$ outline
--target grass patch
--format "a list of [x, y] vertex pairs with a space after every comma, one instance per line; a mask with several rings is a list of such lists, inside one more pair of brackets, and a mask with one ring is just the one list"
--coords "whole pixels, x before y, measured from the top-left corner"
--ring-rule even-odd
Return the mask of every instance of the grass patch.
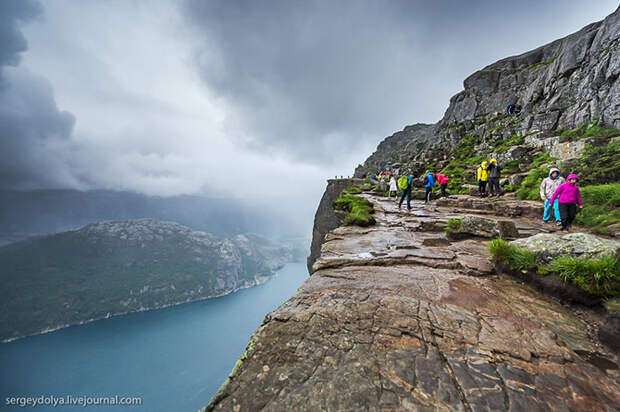
[[462, 222], [461, 219], [448, 219], [447, 221], [447, 225], [445, 229], [445, 231], [447, 235], [451, 235], [460, 232]]
[[333, 207], [337, 210], [341, 210], [347, 212], [344, 223], [347, 225], [355, 225], [364, 227], [372, 225], [376, 223], [372, 215], [374, 212], [374, 205], [366, 199], [350, 194], [343, 194], [341, 197], [333, 202]]
[[544, 164], [548, 164], [553, 162], [558, 159], [550, 156], [549, 152], [544, 152], [534, 158], [531, 164], [532, 169], [533, 168], [537, 168]]
[[581, 153], [579, 160], [575, 167], [579, 174], [581, 184], [596, 184], [617, 182], [620, 181], [620, 141], [611, 142], [607, 139], [595, 139], [595, 141], [587, 145]]
[[561, 278], [567, 283], [572, 284], [582, 290], [593, 295], [602, 296], [616, 296], [620, 294], [620, 263], [615, 256], [608, 255], [600, 258], [592, 259], [587, 259], [568, 257], [561, 257], [553, 260], [550, 264], [551, 269]]
[[581, 140], [581, 139], [594, 137], [605, 138], [610, 138], [620, 136], [620, 129], [599, 127], [597, 126], [598, 122], [594, 120], [593, 122], [587, 123], [573, 129], [562, 131], [560, 135], [560, 142], [565, 142]]
[[347, 188], [341, 193], [350, 194], [358, 194], [362, 193], [362, 191], [359, 187], [355, 186], [351, 186]]
[[497, 262], [502, 262], [508, 265], [509, 268], [513, 270], [528, 270], [536, 268], [536, 257], [534, 253], [527, 249], [513, 245], [502, 239], [493, 239], [489, 245], [489, 249], [492, 259]]
[[501, 143], [496, 146], [495, 147], [493, 151], [497, 153], [504, 153], [510, 149], [511, 147], [521, 145], [524, 143], [525, 137], [520, 135], [513, 135], [509, 140], [501, 142]]
[[522, 200], [540, 200], [540, 185], [543, 179], [548, 176], [548, 169], [539, 167], [531, 170], [529, 174], [523, 181], [520, 188], [516, 192], [518, 198]]
[[620, 224], [620, 187], [620, 183], [613, 183], [609, 184], [585, 186], [580, 188], [584, 208], [580, 210], [575, 220], [576, 224], [591, 228], [593, 232], [601, 234], [609, 234], [609, 227], [615, 224]]
[[552, 63], [556, 60], [557, 57], [554, 57], [548, 60], [539, 62], [528, 66], [523, 69], [524, 70], [534, 70], [539, 68], [544, 67]]

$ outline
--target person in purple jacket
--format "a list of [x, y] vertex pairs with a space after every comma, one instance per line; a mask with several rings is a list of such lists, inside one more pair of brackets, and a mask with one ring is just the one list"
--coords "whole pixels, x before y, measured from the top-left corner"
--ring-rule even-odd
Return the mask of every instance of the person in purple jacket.
[[583, 208], [579, 187], [577, 185], [579, 178], [576, 174], [570, 174], [567, 179], [567, 181], [559, 186], [558, 187], [553, 194], [549, 202], [552, 205], [556, 198], [559, 200], [559, 208], [562, 225], [562, 230], [564, 231], [568, 230], [574, 219], [577, 211], [576, 207], [578, 203], [579, 208]]

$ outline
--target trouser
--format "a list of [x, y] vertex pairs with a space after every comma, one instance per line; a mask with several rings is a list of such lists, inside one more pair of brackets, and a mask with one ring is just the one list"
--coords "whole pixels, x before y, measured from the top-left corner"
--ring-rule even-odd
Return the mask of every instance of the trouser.
[[431, 196], [433, 187], [426, 187], [425, 200], [425, 202], [430, 202], [431, 200]]
[[441, 196], [443, 197], [447, 197], [446, 191], [447, 185], [447, 183], [442, 183], [440, 184]]
[[545, 222], [549, 221], [551, 219], [552, 211], [553, 211], [556, 222], [560, 222], [561, 221], [561, 217], [559, 207], [559, 201], [557, 198], [551, 206], [549, 199], [545, 201], [545, 207], [544, 211], [543, 220]]
[[490, 177], [489, 180], [489, 191], [491, 195], [499, 195], [500, 193], [500, 177]]
[[409, 209], [411, 208], [410, 203], [411, 199], [411, 196], [412, 190], [410, 185], [407, 189], [403, 190], [401, 198], [399, 202], [399, 206], [400, 208], [405, 198], [405, 195], [407, 198], [407, 206]]
[[576, 204], [572, 203], [559, 203], [559, 210], [561, 218], [562, 224], [562, 230], [568, 229], [572, 223], [576, 215], [577, 207], [576, 209]]
[[486, 194], [486, 191], [487, 181], [479, 181], [478, 191], [480, 195], [482, 195]]

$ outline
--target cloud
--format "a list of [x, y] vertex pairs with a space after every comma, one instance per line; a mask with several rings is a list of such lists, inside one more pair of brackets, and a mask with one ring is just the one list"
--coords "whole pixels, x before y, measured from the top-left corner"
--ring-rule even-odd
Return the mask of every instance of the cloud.
[[212, 0], [185, 0], [184, 15], [199, 40], [195, 56], [195, 64], [206, 86], [220, 98], [228, 113], [226, 125], [238, 142], [255, 151], [283, 153], [296, 161], [325, 165], [339, 164], [344, 154], [354, 152], [409, 124], [420, 122], [433, 123], [441, 118], [451, 96], [459, 91], [466, 76], [500, 58], [523, 52], [575, 30], [614, 10], [613, 2], [597, 3], [597, 7], [573, 0], [558, 7], [557, 3], [523, 0], [518, 3], [490, 1], [427, 1], [313, 0], [303, 1], [273, 0], [268, 2]]
[[5, 0], [0, 3], [0, 69], [4, 66], [9, 65], [16, 66], [19, 62], [19, 54], [27, 49], [27, 42], [19, 28], [19, 24], [33, 19], [39, 15], [41, 11], [39, 4], [30, 0]]

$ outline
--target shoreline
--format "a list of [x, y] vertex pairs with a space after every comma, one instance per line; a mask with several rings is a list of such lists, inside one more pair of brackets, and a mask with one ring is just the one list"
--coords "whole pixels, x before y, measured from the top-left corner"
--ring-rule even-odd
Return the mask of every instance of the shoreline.
[[108, 313], [104, 316], [92, 318], [78, 322], [56, 326], [57, 327], [47, 328], [35, 333], [0, 340], [0, 344], [7, 344], [24, 338], [42, 335], [70, 327], [84, 325], [96, 321], [129, 314], [144, 312], [168, 308], [170, 307], [222, 297], [236, 292], [245, 289], [261, 285], [272, 279], [287, 265], [293, 263], [304, 263], [292, 261], [286, 263], [279, 267], [273, 269], [273, 275], [262, 277], [254, 280], [251, 284], [243, 285], [226, 292], [211, 296], [192, 299], [190, 298], [186, 300], [162, 305], [154, 307], [142, 307], [136, 310], [132, 310], [123, 312], [112, 313]]

